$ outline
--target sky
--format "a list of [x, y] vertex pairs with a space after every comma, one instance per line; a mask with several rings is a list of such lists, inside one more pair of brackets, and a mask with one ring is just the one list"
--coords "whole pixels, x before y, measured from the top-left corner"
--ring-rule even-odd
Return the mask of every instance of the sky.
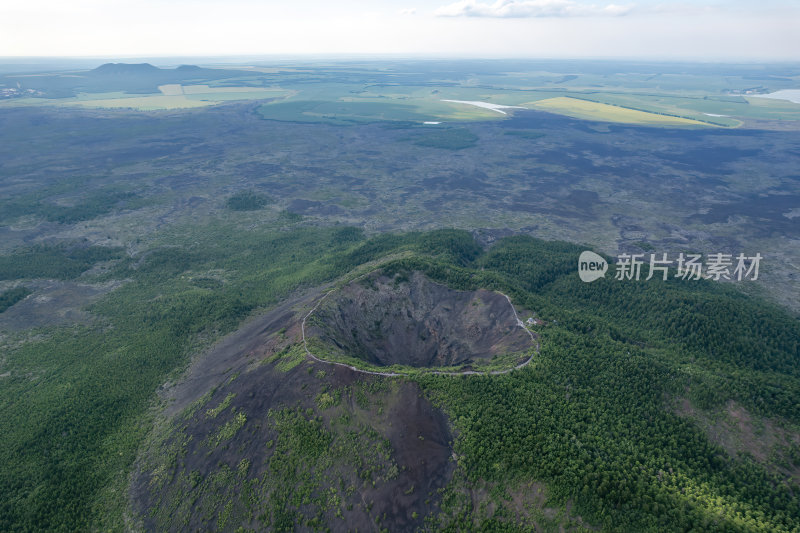
[[653, 0], [308, 0], [277, 1], [267, 0], [0, 0], [0, 56], [56, 56], [122, 58], [127, 57], [280, 55], [384, 55], [450, 57], [610, 58], [713, 61], [800, 61], [800, 0], [703, 0], [687, 1]]

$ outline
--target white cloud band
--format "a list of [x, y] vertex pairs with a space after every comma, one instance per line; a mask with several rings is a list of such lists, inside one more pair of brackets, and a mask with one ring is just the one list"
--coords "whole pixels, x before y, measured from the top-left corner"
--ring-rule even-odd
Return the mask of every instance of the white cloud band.
[[583, 4], [570, 0], [498, 0], [493, 3], [483, 3], [476, 0], [460, 0], [435, 10], [435, 15], [442, 17], [473, 17], [506, 18], [568, 17], [607, 16], [621, 16], [629, 14], [634, 8], [630, 5], [607, 4], [605, 5]]

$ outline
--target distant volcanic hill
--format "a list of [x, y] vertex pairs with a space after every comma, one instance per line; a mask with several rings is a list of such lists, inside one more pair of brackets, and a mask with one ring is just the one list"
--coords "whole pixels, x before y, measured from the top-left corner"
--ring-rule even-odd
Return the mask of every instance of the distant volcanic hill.
[[122, 91], [129, 93], [151, 94], [159, 92], [159, 86], [169, 84], [200, 84], [241, 75], [242, 71], [206, 68], [195, 65], [182, 65], [175, 68], [161, 68], [148, 63], [105, 63], [87, 72], [84, 77], [73, 78], [76, 84], [76, 89], [86, 92]]
[[181, 65], [175, 68], [161, 68], [148, 63], [105, 63], [90, 71], [90, 75], [107, 77], [116, 76], [136, 77], [142, 79], [157, 80], [161, 82], [179, 83], [183, 80], [199, 78], [209, 80], [224, 78], [242, 74], [238, 71], [205, 68], [195, 65]]
[[128, 63], [106, 63], [92, 70], [91, 73], [102, 75], [150, 75], [159, 73], [164, 70], [147, 63], [130, 64]]

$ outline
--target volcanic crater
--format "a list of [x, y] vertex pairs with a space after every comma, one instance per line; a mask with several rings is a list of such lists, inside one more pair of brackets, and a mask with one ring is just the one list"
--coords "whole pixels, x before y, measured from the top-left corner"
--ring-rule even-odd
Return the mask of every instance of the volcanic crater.
[[509, 300], [502, 294], [486, 290], [460, 291], [432, 281], [420, 272], [388, 276], [379, 271], [348, 284], [326, 297], [308, 318], [306, 334], [344, 354], [378, 366], [404, 365], [414, 367], [466, 367], [489, 363], [495, 355], [518, 354], [522, 363], [533, 346], [533, 337], [521, 325]]

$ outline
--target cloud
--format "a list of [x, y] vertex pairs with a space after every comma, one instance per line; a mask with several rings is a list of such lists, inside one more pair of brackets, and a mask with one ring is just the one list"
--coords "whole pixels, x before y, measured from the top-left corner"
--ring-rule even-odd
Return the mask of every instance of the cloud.
[[401, 15], [415, 15], [417, 11], [416, 8], [407, 8], [405, 9], [401, 9], [398, 13]]
[[498, 0], [493, 3], [482, 3], [475, 0], [460, 0], [435, 10], [435, 15], [442, 17], [477, 17], [500, 18], [520, 18], [553, 17], [621, 16], [629, 14], [634, 8], [630, 5], [606, 4], [607, 5], [584, 4], [569, 0]]

